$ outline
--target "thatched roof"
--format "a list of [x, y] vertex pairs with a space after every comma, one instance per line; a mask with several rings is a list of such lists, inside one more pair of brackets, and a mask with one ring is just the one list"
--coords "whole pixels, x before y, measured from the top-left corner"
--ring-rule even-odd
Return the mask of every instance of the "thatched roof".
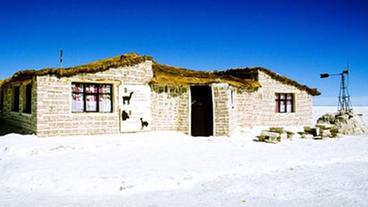
[[47, 68], [39, 70], [25, 70], [16, 72], [12, 77], [3, 81], [0, 81], [0, 86], [12, 82], [26, 80], [36, 76], [52, 75], [58, 77], [69, 77], [77, 74], [102, 72], [112, 68], [136, 65], [147, 60], [153, 61], [153, 71], [154, 75], [151, 84], [182, 85], [204, 85], [214, 83], [227, 83], [232, 86], [249, 90], [255, 90], [261, 87], [257, 79], [258, 75], [258, 71], [262, 71], [269, 75], [273, 78], [288, 85], [292, 85], [313, 95], [320, 95], [319, 91], [316, 89], [312, 89], [271, 71], [262, 67], [251, 68], [231, 69], [226, 71], [214, 72], [198, 71], [160, 64], [154, 61], [152, 57], [148, 56], [141, 56], [135, 53], [130, 53], [106, 59], [83, 65], [61, 69], [59, 68]]
[[225, 71], [217, 72], [219, 74], [223, 75], [225, 74], [233, 76], [240, 78], [250, 78], [256, 80], [257, 80], [258, 74], [259, 71], [263, 72], [270, 76], [272, 78], [281, 82], [285, 84], [294, 86], [299, 89], [308, 92], [310, 95], [317, 96], [321, 94], [316, 88], [310, 88], [286, 77], [272, 71], [268, 69], [260, 67], [255, 67], [251, 68], [245, 67], [247, 68], [230, 69]]
[[129, 53], [123, 55], [105, 59], [96, 61], [96, 62], [78, 66], [66, 68], [47, 68], [39, 70], [24, 70], [16, 72], [12, 77], [4, 82], [4, 84], [11, 82], [25, 80], [29, 79], [35, 76], [53, 75], [59, 78], [62, 77], [69, 77], [77, 74], [86, 73], [93, 73], [102, 72], [107, 70], [111, 68], [130, 66], [138, 64], [143, 62], [147, 60], [152, 60], [152, 57], [148, 56], [141, 56], [137, 54], [133, 53]]
[[187, 69], [170, 66], [156, 63], [153, 63], [153, 69], [154, 75], [151, 84], [156, 84], [179, 85], [205, 85], [213, 83], [227, 83], [232, 86], [249, 90], [255, 90], [261, 86], [256, 80], [252, 79], [242, 79], [231, 75], [223, 74], [218, 74], [213, 72], [203, 71], [198, 71]]

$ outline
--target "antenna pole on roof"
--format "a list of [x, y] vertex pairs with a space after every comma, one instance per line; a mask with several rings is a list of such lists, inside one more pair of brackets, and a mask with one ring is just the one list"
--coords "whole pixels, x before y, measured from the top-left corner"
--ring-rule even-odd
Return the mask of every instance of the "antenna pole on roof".
[[63, 68], [62, 61], [63, 63], [63, 51], [64, 50], [60, 49], [60, 57], [59, 58], [60, 68]]

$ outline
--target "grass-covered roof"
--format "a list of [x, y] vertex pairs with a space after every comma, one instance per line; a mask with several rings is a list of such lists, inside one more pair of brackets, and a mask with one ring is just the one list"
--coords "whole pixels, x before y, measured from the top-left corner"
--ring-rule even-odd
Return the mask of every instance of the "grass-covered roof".
[[231, 75], [223, 74], [218, 74], [213, 72], [203, 71], [198, 71], [187, 69], [170, 66], [156, 63], [154, 63], [153, 68], [154, 76], [151, 83], [156, 84], [179, 85], [205, 85], [213, 83], [227, 83], [232, 86], [245, 89], [251, 90], [255, 90], [261, 86], [258, 81], [251, 79], [242, 79]]
[[198, 71], [176, 67], [160, 64], [154, 61], [152, 57], [148, 56], [143, 56], [133, 53], [129, 53], [123, 55], [105, 59], [83, 65], [66, 68], [47, 68], [39, 70], [25, 70], [16, 72], [12, 77], [3, 81], [0, 81], [0, 86], [12, 82], [26, 80], [36, 76], [52, 75], [58, 77], [70, 77], [77, 74], [102, 72], [112, 68], [136, 65], [147, 60], [153, 61], [153, 71], [154, 75], [151, 84], [182, 85], [204, 85], [214, 83], [227, 83], [232, 86], [249, 90], [255, 90], [261, 87], [257, 79], [257, 75], [258, 71], [262, 71], [269, 75], [273, 78], [285, 84], [292, 85], [313, 95], [320, 95], [319, 91], [300, 84], [294, 81], [262, 67], [233, 69], [218, 72]]
[[272, 78], [281, 82], [285, 84], [294, 86], [299, 89], [305, 91], [314, 96], [317, 96], [321, 94], [316, 88], [310, 88], [286, 77], [272, 71], [268, 69], [260, 67], [256, 67], [250, 68], [247, 67], [245, 68], [229, 69], [229, 70], [218, 72], [220, 74], [225, 74], [233, 76], [240, 78], [249, 78], [254, 79], [256, 80], [258, 76], [258, 72], [261, 71], [265, 73], [271, 77]]
[[129, 53], [123, 55], [105, 59], [100, 60], [87, 64], [73, 67], [65, 68], [47, 68], [39, 70], [24, 70], [16, 72], [12, 77], [4, 82], [10, 82], [29, 79], [35, 76], [53, 75], [59, 78], [62, 77], [68, 77], [83, 73], [93, 73], [102, 72], [107, 70], [111, 68], [130, 66], [138, 64], [143, 62], [147, 60], [152, 60], [152, 57], [148, 56], [141, 56], [137, 54], [133, 53]]

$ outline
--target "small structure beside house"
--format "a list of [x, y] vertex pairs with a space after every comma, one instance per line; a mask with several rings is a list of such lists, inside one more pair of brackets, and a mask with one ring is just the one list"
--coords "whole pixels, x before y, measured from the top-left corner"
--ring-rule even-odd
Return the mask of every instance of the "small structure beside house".
[[261, 126], [304, 126], [312, 125], [312, 97], [321, 94], [316, 90], [296, 82], [264, 68], [244, 68], [215, 72], [197, 71], [159, 64], [148, 56], [140, 56], [136, 54], [127, 54], [120, 56], [106, 59], [84, 65], [62, 69], [25, 70], [15, 73], [12, 77], [1, 82], [0, 113], [1, 122], [8, 122], [30, 133], [34, 133], [41, 137], [71, 135], [115, 134], [129, 132], [168, 130], [178, 131], [194, 136], [229, 136], [238, 128]]

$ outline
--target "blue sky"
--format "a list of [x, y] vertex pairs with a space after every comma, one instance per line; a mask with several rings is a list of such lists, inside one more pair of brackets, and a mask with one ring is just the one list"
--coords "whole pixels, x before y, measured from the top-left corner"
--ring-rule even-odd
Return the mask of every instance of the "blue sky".
[[0, 80], [8, 77], [18, 70], [32, 68], [57, 67], [59, 49], [64, 48], [64, 66], [73, 66], [128, 52], [135, 52], [153, 56], [158, 62], [195, 69], [209, 70], [246, 66], [263, 66], [303, 83], [320, 89], [324, 96], [336, 96], [338, 87], [338, 79], [319, 79], [319, 72], [339, 72], [349, 63], [351, 67], [350, 91], [353, 96], [368, 96], [368, 1], [215, 1], [110, 1], [0, 1]]

